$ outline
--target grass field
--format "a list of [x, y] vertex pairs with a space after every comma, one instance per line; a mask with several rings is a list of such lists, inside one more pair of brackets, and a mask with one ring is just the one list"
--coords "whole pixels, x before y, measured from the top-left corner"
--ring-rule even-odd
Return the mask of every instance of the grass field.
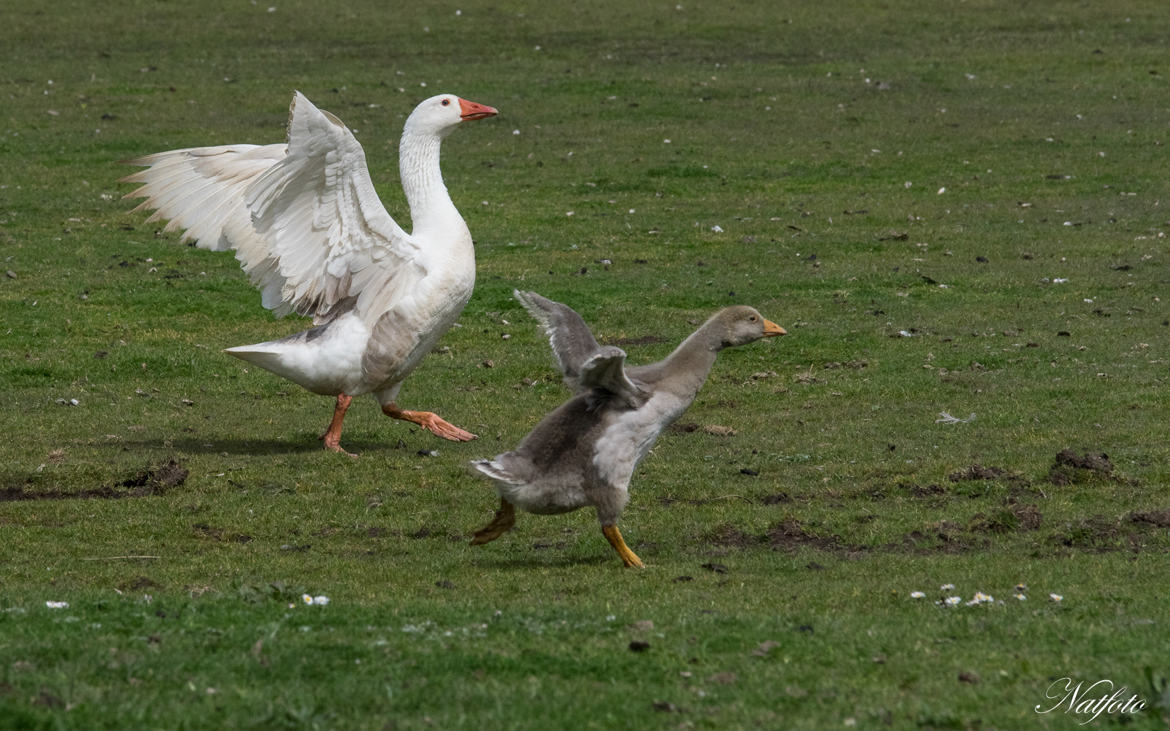
[[[1059, 704], [1065, 682], [1109, 680], [1145, 702], [1139, 713], [1102, 712], [1095, 726], [1170, 726], [1167, 583], [1170, 536], [1168, 166], [1170, 16], [1161, 2], [743, 3], [343, 3], [13, 2], [0, 11], [0, 431], [0, 728], [1073, 728], [1093, 715]], [[444, 177], [477, 242], [478, 286], [460, 321], [403, 387], [403, 407], [432, 409], [481, 438], [457, 445], [381, 416], [370, 398], [354, 402], [343, 439], [356, 461], [319, 448], [332, 403], [219, 352], [305, 329], [304, 321], [273, 319], [231, 256], [191, 249], [129, 209], [120, 159], [183, 146], [280, 140], [294, 88], [355, 129], [389, 212], [410, 228], [397, 176], [397, 143], [404, 117], [420, 99], [443, 90], [500, 108], [500, 117], [459, 130], [444, 143]], [[624, 570], [588, 511], [553, 517], [521, 515], [516, 531], [483, 548], [466, 544], [496, 507], [493, 492], [466, 464], [508, 449], [567, 395], [539, 329], [510, 296], [519, 287], [573, 305], [605, 342], [622, 344], [635, 364], [660, 359], [719, 306], [751, 303], [790, 334], [724, 353], [697, 401], [636, 471], [621, 529], [647, 569]], [[966, 606], [978, 590], [996, 601]]]

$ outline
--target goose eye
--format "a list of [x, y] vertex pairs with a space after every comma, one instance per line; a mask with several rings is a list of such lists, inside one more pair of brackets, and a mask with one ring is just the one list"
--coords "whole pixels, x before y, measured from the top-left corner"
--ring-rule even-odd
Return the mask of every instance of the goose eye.
[[755, 322], [757, 318], [754, 316], [749, 316], [749, 320], [752, 322]]
[[449, 106], [450, 104], [450, 99], [445, 98], [441, 100], [441, 104], [444, 106]]

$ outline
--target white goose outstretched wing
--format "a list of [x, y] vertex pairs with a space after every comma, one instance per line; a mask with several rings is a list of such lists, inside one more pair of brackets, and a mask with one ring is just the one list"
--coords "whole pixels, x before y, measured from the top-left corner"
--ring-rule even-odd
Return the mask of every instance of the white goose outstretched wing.
[[287, 144], [204, 147], [163, 152], [129, 161], [147, 168], [123, 179], [143, 186], [126, 196], [146, 198], [135, 210], [157, 209], [151, 220], [170, 219], [166, 230], [187, 229], [183, 239], [195, 239], [198, 247], [215, 250], [234, 249], [239, 262], [262, 293], [262, 304], [280, 316], [292, 311], [313, 317], [318, 323], [328, 320], [341, 302], [347, 310], [356, 297], [357, 311], [372, 323], [396, 297], [426, 275], [415, 242], [388, 214], [374, 190], [361, 145], [341, 120], [319, 109], [297, 91], [291, 105]]

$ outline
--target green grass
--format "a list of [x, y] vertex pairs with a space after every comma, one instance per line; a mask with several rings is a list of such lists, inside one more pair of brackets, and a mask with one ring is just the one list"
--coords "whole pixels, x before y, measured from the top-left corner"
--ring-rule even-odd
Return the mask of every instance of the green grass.
[[[1134, 727], [1167, 724], [1165, 566], [1170, 549], [1167, 337], [1166, 14], [1160, 3], [860, 2], [827, 7], [796, 3], [544, 3], [326, 4], [17, 3], [0, 26], [0, 256], [0, 465], [0, 728], [440, 727], [969, 728], [1073, 727], [1085, 717], [1033, 710], [1057, 678], [1123, 683], [1147, 701]], [[277, 337], [305, 327], [269, 316], [232, 257], [188, 248], [129, 210], [117, 160], [187, 145], [279, 141], [294, 88], [356, 129], [388, 210], [407, 226], [395, 158], [402, 120], [420, 98], [444, 90], [499, 107], [501, 117], [460, 130], [444, 143], [444, 177], [477, 242], [478, 287], [460, 321], [402, 389], [404, 407], [432, 409], [481, 438], [453, 445], [381, 416], [368, 398], [354, 404], [343, 439], [355, 462], [319, 449], [331, 403], [220, 353], [223, 348]], [[698, 400], [637, 470], [621, 529], [648, 569], [624, 571], [587, 511], [555, 517], [521, 515], [516, 531], [481, 549], [466, 544], [493, 511], [492, 490], [465, 465], [509, 448], [566, 396], [540, 332], [509, 294], [527, 288], [576, 307], [603, 340], [645, 339], [625, 347], [635, 364], [660, 358], [718, 306], [751, 303], [791, 334], [724, 353]], [[1056, 485], [1049, 470], [1064, 449], [1107, 454], [1113, 470], [1082, 470]], [[179, 485], [142, 485], [135, 477], [172, 459], [189, 472]], [[944, 582], [966, 599], [983, 590], [1004, 604], [939, 608]], [[303, 592], [330, 597], [329, 606], [303, 606]], [[940, 411], [975, 421], [937, 424]]]

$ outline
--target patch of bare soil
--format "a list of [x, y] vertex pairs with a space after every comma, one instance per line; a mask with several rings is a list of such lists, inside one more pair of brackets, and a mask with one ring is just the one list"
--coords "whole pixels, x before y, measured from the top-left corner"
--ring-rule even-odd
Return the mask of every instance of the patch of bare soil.
[[757, 546], [762, 542], [761, 538], [744, 532], [735, 526], [728, 523], [724, 523], [717, 526], [710, 532], [702, 537], [704, 541], [717, 546], [742, 549]]
[[1065, 449], [1057, 454], [1047, 476], [1048, 482], [1054, 485], [1063, 486], [1084, 483], [1100, 479], [1111, 480], [1117, 479], [1114, 474], [1114, 466], [1106, 454], [1102, 452], [1086, 452], [1080, 456], [1070, 449]]
[[119, 486], [146, 490], [145, 494], [161, 494], [172, 488], [183, 484], [189, 474], [188, 470], [172, 459], [165, 463], [154, 467], [149, 466], [140, 472], [134, 477], [122, 482]]
[[1131, 513], [1121, 519], [1111, 519], [1100, 514], [1065, 524], [1064, 528], [1053, 536], [1052, 541], [1061, 546], [1094, 552], [1105, 552], [1127, 550], [1138, 553], [1154, 546], [1150, 546], [1151, 539], [1160, 543], [1157, 549], [1166, 552], [1164, 527], [1170, 526], [1170, 511], [1152, 511], [1143, 513]]
[[1042, 523], [1042, 515], [1034, 504], [1014, 504], [999, 510], [986, 514], [981, 513], [974, 515], [967, 529], [974, 533], [991, 533], [1002, 534], [1018, 532], [1030, 532], [1038, 529]]
[[165, 463], [153, 466], [149, 465], [132, 476], [112, 486], [104, 486], [79, 490], [54, 489], [42, 491], [30, 491], [19, 485], [0, 489], [0, 502], [29, 500], [92, 499], [114, 499], [143, 497], [163, 494], [170, 490], [183, 484], [188, 476], [189, 471], [173, 459]]
[[137, 576], [135, 578], [121, 582], [118, 586], [119, 590], [126, 591], [135, 592], [147, 589], [159, 588], [161, 585], [148, 577], [144, 576]]
[[1132, 512], [1128, 514], [1126, 519], [1131, 523], [1140, 524], [1148, 524], [1156, 527], [1165, 528], [1170, 527], [1170, 509], [1164, 509], [1141, 512]]
[[1014, 473], [1002, 468], [994, 466], [986, 466], [974, 464], [962, 469], [954, 472], [948, 475], [948, 479], [952, 482], [968, 481], [975, 480], [998, 480], [1013, 477]]
[[958, 554], [988, 547], [989, 543], [986, 538], [977, 538], [966, 532], [957, 524], [951, 521], [944, 520], [926, 526], [919, 530], [910, 531], [899, 543], [892, 544], [887, 548], [907, 550], [913, 553], [928, 554], [938, 553], [947, 554]]
[[698, 541], [713, 548], [712, 555], [725, 555], [734, 550], [747, 550], [760, 547], [767, 547], [773, 550], [795, 551], [801, 548], [808, 547], [836, 553], [856, 554], [866, 552], [867, 548], [849, 545], [839, 535], [825, 536], [816, 535], [805, 528], [797, 519], [789, 517], [772, 525], [764, 535], [749, 533], [732, 524], [726, 523], [717, 526], [712, 530], [698, 537]]
[[209, 525], [210, 524], [200, 522], [192, 526], [194, 533], [199, 537], [222, 542], [246, 543], [251, 541], [252, 537], [246, 534], [229, 532]]
[[1053, 536], [1053, 541], [1067, 547], [1102, 552], [1122, 548], [1122, 534], [1118, 522], [1103, 515], [1097, 514], [1084, 519], [1067, 523], [1064, 528]]
[[787, 518], [770, 527], [766, 535], [767, 544], [774, 550], [781, 550], [794, 551], [805, 546], [827, 551], [855, 551], [860, 549], [846, 545], [840, 537], [835, 535], [827, 537], [816, 535], [806, 530], [800, 522], [793, 518]]
[[926, 486], [922, 486], [911, 483], [900, 483], [897, 487], [908, 492], [912, 497], [919, 498], [928, 498], [937, 497], [945, 494], [947, 489], [935, 483]]
[[868, 362], [861, 360], [853, 360], [855, 361], [841, 362], [827, 362], [820, 367], [825, 370], [838, 369], [849, 369], [858, 370], [868, 367]]
[[59, 697], [53, 694], [43, 687], [36, 696], [31, 701], [32, 705], [40, 708], [55, 709], [61, 709], [65, 707], [65, 702]]
[[791, 497], [786, 491], [765, 496], [761, 499], [761, 503], [765, 505], [773, 505], [793, 502]]
[[1037, 530], [1041, 525], [1043, 521], [1043, 516], [1034, 504], [1017, 504], [1011, 506], [1009, 509], [1014, 515], [1018, 521], [1017, 530], [1023, 532]]

